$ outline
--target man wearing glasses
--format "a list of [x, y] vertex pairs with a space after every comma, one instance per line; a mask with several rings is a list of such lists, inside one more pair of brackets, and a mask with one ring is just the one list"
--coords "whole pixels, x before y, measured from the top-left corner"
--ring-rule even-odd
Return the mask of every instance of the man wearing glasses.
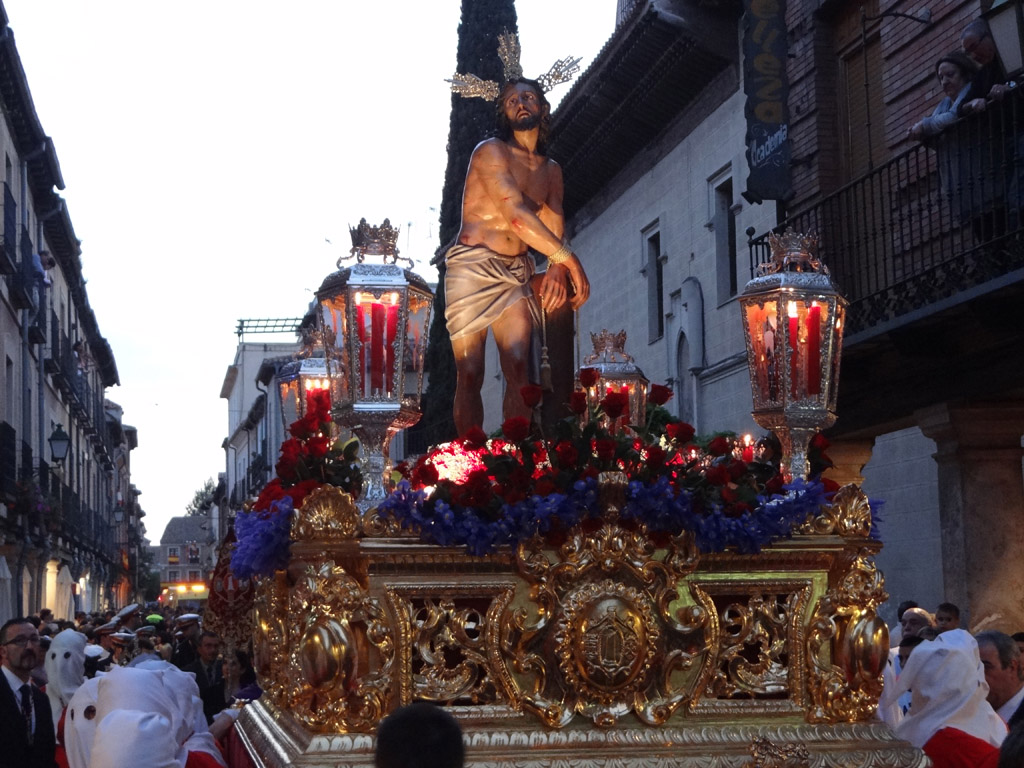
[[14, 618], [0, 627], [0, 746], [0, 768], [55, 768], [55, 736], [48, 697], [31, 684], [30, 672], [43, 661], [39, 632], [26, 618]]

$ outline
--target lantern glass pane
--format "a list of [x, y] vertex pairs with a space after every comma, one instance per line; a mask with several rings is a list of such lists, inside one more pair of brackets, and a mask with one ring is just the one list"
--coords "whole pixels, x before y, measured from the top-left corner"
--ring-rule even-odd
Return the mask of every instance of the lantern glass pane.
[[282, 417], [285, 427], [286, 427], [301, 417], [298, 405], [298, 383], [296, 379], [285, 380], [279, 383], [280, 401], [282, 409]]
[[751, 303], [746, 305], [746, 322], [749, 333], [752, 354], [755, 365], [755, 381], [759, 402], [755, 403], [755, 407], [763, 407], [778, 404], [781, 392], [781, 372], [779, 362], [782, 358], [782, 343], [778, 331], [777, 305], [773, 300], [763, 304]]
[[395, 396], [396, 350], [398, 323], [402, 293], [398, 291], [384, 291], [378, 296], [368, 291], [356, 291], [355, 296], [355, 321], [358, 344], [358, 388], [357, 397], [361, 399], [381, 399]]
[[344, 295], [321, 298], [323, 339], [327, 363], [327, 370], [330, 376], [332, 385], [332, 402], [337, 403], [351, 402], [349, 349], [346, 342], [348, 338], [348, 324], [345, 310], [346, 304]]

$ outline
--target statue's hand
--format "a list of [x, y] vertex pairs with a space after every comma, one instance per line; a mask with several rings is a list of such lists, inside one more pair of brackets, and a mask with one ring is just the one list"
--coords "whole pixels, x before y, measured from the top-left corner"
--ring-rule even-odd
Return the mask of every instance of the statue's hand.
[[549, 265], [544, 275], [540, 290], [540, 300], [543, 309], [548, 312], [552, 312], [564, 305], [568, 297], [568, 285], [569, 271], [563, 264]]
[[570, 302], [573, 309], [575, 310], [582, 306], [589, 298], [590, 290], [590, 284], [584, 270], [577, 257], [574, 254], [571, 259], [565, 264], [569, 269], [569, 275], [574, 287], [575, 293]]

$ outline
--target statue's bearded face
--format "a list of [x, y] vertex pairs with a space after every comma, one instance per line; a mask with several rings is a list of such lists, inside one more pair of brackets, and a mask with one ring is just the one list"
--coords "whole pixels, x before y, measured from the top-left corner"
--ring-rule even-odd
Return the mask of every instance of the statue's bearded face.
[[533, 129], [539, 125], [543, 115], [543, 107], [541, 99], [533, 87], [526, 83], [517, 83], [508, 87], [502, 95], [504, 114], [513, 130], [522, 131]]

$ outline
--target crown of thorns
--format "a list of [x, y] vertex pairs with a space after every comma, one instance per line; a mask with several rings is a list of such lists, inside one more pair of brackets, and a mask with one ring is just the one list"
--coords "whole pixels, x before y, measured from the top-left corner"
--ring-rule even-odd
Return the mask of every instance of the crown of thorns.
[[[521, 79], [523, 75], [520, 59], [521, 48], [517, 35], [506, 30], [498, 36], [498, 54], [503, 64], [503, 83], [483, 79], [473, 74], [455, 74], [452, 79], [445, 81], [450, 83], [452, 92], [463, 97], [478, 97], [490, 101], [497, 100], [505, 84]], [[569, 81], [579, 72], [579, 64], [581, 58], [566, 57], [555, 62], [547, 73], [535, 78], [545, 93], [556, 85]]]

